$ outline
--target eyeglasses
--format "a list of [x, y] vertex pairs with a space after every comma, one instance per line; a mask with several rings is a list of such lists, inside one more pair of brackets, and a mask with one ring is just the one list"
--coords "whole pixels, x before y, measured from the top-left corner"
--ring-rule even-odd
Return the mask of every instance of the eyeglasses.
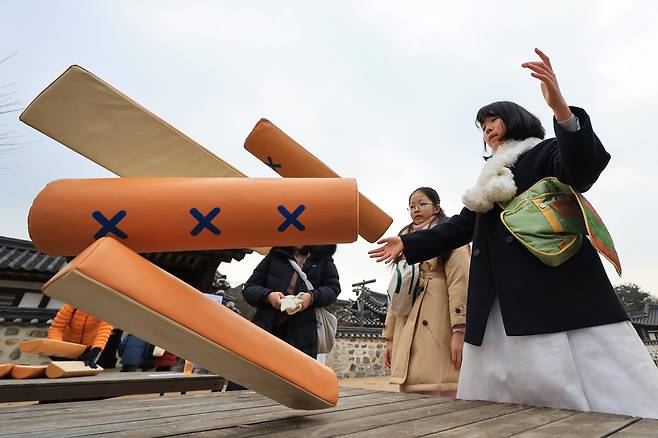
[[428, 206], [437, 205], [434, 203], [421, 203], [417, 205], [410, 205], [408, 208], [407, 206], [407, 211], [420, 210]]

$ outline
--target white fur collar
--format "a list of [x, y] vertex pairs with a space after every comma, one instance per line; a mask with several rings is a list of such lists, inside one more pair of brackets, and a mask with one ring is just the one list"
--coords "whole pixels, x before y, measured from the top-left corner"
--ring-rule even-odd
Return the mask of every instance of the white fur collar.
[[466, 191], [462, 197], [464, 205], [469, 209], [475, 212], [483, 213], [491, 210], [496, 202], [511, 200], [515, 195], [517, 190], [511, 169], [520, 155], [532, 148], [543, 140], [531, 137], [524, 140], [510, 140], [503, 142], [486, 162], [474, 187]]

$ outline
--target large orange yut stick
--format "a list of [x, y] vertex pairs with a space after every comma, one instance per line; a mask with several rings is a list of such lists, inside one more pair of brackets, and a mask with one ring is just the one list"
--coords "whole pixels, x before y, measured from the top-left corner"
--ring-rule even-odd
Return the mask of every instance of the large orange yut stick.
[[271, 246], [289, 246], [354, 242], [358, 234], [358, 192], [355, 179], [256, 179], [234, 178], [113, 178], [104, 179], [60, 180], [49, 183], [35, 198], [28, 218], [30, 235], [38, 250], [51, 255], [77, 255], [97, 239], [107, 236], [115, 238], [134, 251], [143, 252], [186, 251]]
[[335, 373], [329, 368], [223, 306], [209, 299], [189, 285], [164, 271], [112, 238], [102, 238], [92, 244], [42, 287], [45, 294], [78, 307], [179, 356], [198, 363], [203, 367], [295, 409], [320, 409], [335, 406], [338, 398], [338, 383]]
[[[256, 125], [246, 140], [244, 145], [247, 150], [282, 176], [293, 178], [337, 178], [339, 175], [268, 120], [262, 118]], [[382, 236], [392, 223], [392, 218], [371, 201], [364, 194], [359, 194], [360, 202], [359, 225], [360, 235], [370, 242], [374, 242]]]

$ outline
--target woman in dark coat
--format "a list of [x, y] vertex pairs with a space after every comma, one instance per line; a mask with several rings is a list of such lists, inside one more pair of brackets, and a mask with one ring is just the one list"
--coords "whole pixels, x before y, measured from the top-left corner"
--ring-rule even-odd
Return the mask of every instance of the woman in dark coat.
[[511, 235], [501, 221], [501, 203], [509, 201], [546, 177], [555, 177], [580, 192], [585, 192], [593, 185], [610, 160], [610, 156], [594, 133], [589, 117], [583, 109], [568, 106], [560, 91], [549, 59], [537, 49], [541, 61], [523, 63], [541, 83], [543, 95], [554, 114], [555, 138], [543, 140], [544, 130], [537, 118], [521, 107], [511, 102], [497, 102], [481, 108], [476, 118], [486, 144], [494, 151], [483, 168], [476, 185], [462, 196], [465, 206], [461, 213], [429, 230], [383, 239], [384, 246], [369, 252], [380, 261], [390, 261], [403, 251], [410, 264], [426, 260], [473, 241], [469, 282], [465, 342], [457, 397], [464, 399], [476, 399], [658, 418], [658, 372], [615, 294], [597, 252], [586, 237], [579, 250], [559, 266], [553, 267], [544, 264]]
[[[323, 245], [319, 246], [291, 247], [273, 248], [267, 256], [261, 261], [245, 284], [243, 294], [246, 301], [257, 309], [252, 322], [315, 359], [317, 354], [317, 330], [315, 308], [327, 306], [335, 302], [340, 292], [339, 276], [332, 257], [336, 250], [336, 245]], [[281, 300], [287, 295], [297, 295], [303, 291], [301, 310], [291, 315], [281, 311]], [[314, 287], [310, 292], [289, 261], [296, 261]]]

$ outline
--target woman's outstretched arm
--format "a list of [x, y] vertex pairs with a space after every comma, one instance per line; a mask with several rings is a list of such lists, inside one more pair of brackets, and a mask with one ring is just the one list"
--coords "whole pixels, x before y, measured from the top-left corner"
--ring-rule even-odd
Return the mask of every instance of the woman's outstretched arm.
[[375, 258], [377, 262], [384, 262], [389, 263], [396, 259], [403, 251], [408, 263], [416, 263], [431, 259], [471, 242], [477, 214], [465, 207], [460, 214], [453, 216], [448, 220], [429, 229], [403, 235], [384, 238], [376, 243], [384, 245], [369, 252], [371, 258]]

